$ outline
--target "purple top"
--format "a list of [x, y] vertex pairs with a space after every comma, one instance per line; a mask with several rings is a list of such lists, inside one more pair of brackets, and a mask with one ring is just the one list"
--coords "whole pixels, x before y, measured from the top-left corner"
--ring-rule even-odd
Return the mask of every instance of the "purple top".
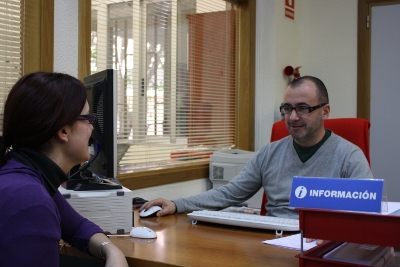
[[82, 251], [88, 253], [88, 242], [91, 236], [99, 232], [103, 233], [102, 229], [76, 212], [65, 199], [58, 190], [52, 198], [43, 184], [40, 172], [10, 158], [0, 170], [0, 266], [59, 266], [59, 241], [62, 239]]

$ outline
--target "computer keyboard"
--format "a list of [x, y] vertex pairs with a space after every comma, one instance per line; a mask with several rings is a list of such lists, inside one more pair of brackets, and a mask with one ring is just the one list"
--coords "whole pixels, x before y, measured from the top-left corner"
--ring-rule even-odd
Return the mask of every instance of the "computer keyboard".
[[267, 216], [263, 216], [256, 214], [250, 214], [237, 212], [217, 211], [201, 210], [203, 211], [194, 211], [187, 215], [192, 219], [192, 223], [195, 224], [199, 221], [229, 225], [254, 228], [273, 230], [282, 231], [299, 231], [299, 220], [295, 219], [291, 219], [278, 217]]

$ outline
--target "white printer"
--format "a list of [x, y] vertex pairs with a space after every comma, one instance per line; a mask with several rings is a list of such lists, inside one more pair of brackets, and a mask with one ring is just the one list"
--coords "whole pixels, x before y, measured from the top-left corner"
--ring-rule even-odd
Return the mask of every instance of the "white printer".
[[[217, 188], [226, 184], [242, 170], [245, 166], [248, 161], [254, 156], [255, 152], [248, 151], [237, 149], [225, 149], [214, 152], [210, 157], [209, 178], [213, 184], [213, 188]], [[259, 209], [261, 206], [263, 191], [262, 187], [255, 195], [243, 204], [249, 207]]]
[[132, 200], [132, 191], [124, 187], [122, 189], [102, 190], [77, 191], [64, 189], [61, 185], [58, 189], [74, 209], [83, 216], [95, 223], [104, 230], [114, 234], [116, 233], [120, 234], [130, 232], [132, 229], [133, 223]]

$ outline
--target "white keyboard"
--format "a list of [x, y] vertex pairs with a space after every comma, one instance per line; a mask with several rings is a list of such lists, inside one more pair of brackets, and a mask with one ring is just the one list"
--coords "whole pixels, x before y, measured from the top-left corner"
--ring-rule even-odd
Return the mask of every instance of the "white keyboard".
[[264, 229], [272, 230], [285, 231], [299, 231], [299, 220], [295, 219], [291, 219], [278, 217], [267, 216], [263, 216], [256, 214], [251, 214], [235, 212], [217, 211], [201, 210], [203, 211], [194, 211], [187, 215], [192, 219], [192, 223], [195, 224], [200, 221], [230, 225], [245, 227]]

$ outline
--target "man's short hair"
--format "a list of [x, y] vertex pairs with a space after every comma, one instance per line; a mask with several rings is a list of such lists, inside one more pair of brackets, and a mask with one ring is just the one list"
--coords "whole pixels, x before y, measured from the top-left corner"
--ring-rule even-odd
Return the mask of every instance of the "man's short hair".
[[295, 79], [289, 84], [289, 87], [294, 88], [295, 88], [303, 84], [304, 81], [308, 81], [313, 82], [317, 89], [317, 96], [320, 103], [329, 103], [329, 99], [327, 90], [323, 82], [319, 79], [315, 77], [311, 76], [302, 76], [302, 77]]

